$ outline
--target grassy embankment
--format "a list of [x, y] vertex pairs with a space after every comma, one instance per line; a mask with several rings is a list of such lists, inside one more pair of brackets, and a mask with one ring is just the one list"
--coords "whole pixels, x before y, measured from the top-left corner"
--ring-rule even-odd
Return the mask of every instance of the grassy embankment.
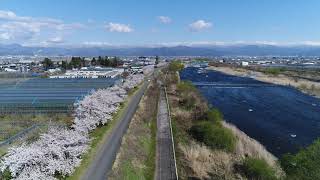
[[216, 65], [214, 66], [210, 66], [209, 69], [215, 70], [223, 73], [232, 75], [241, 76], [248, 76], [260, 81], [294, 87], [307, 94], [316, 96], [320, 98], [320, 83], [316, 81], [320, 79], [320, 73], [315, 71], [306, 69], [302, 70], [296, 70], [284, 68], [252, 68], [236, 67], [220, 65]]
[[128, 130], [123, 139], [120, 150], [115, 161], [111, 172], [109, 175], [109, 179], [126, 179], [130, 180], [153, 179], [155, 170], [156, 146], [156, 126], [157, 109], [159, 93], [159, 88], [157, 83], [154, 80], [149, 86], [139, 105], [139, 106], [129, 126]]
[[87, 153], [82, 157], [81, 165], [80, 166], [76, 168], [75, 172], [70, 176], [65, 178], [65, 179], [70, 180], [79, 180], [89, 167], [91, 163], [94, 159], [100, 148], [106, 140], [111, 132], [113, 128], [119, 121], [122, 116], [125, 109], [127, 108], [130, 101], [132, 97], [139, 89], [140, 88], [135, 88], [128, 93], [129, 95], [124, 103], [122, 103], [118, 112], [113, 115], [113, 120], [109, 123], [105, 125], [100, 126], [94, 130], [89, 134], [91, 139], [90, 146]]
[[207, 103], [192, 84], [188, 82], [179, 82], [177, 71], [183, 68], [177, 62], [173, 62], [168, 68], [165, 82], [168, 87], [168, 92], [172, 116], [173, 133], [176, 145], [177, 165], [180, 179], [196, 178], [197, 179], [237, 179], [241, 178], [256, 179], [276, 179], [283, 176], [283, 173], [276, 161], [276, 158], [268, 152], [256, 141], [250, 138], [234, 126], [223, 121], [223, 115], [215, 108], [209, 108]]

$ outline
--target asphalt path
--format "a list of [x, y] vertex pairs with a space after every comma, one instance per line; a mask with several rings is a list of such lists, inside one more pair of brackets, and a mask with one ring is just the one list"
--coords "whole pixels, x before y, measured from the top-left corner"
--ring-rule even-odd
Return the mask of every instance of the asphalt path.
[[81, 179], [84, 180], [104, 180], [108, 179], [108, 173], [112, 168], [113, 163], [116, 157], [118, 151], [120, 147], [122, 139], [127, 130], [131, 120], [137, 109], [140, 101], [148, 86], [149, 82], [145, 81], [142, 86], [139, 90], [131, 99], [121, 118], [113, 129], [111, 133], [97, 154], [94, 160], [90, 166]]

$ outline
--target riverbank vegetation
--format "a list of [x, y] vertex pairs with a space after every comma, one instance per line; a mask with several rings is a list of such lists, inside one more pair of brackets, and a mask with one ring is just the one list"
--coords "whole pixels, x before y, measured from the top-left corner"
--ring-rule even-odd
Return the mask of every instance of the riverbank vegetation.
[[153, 179], [155, 170], [156, 146], [156, 136], [157, 124], [156, 122], [159, 93], [159, 88], [155, 79], [149, 86], [145, 94], [140, 102], [139, 106], [130, 124], [126, 134], [123, 138], [117, 157], [113, 165], [112, 171], [110, 173], [108, 179], [118, 180], [127, 179], [139, 180], [142, 179]]
[[232, 131], [228, 129], [223, 127], [220, 121], [213, 121], [213, 122], [208, 119], [204, 120], [196, 123], [191, 127], [189, 132], [194, 139], [200, 142], [213, 149], [217, 149], [224, 150], [228, 152], [233, 152], [235, 148], [236, 141], [236, 137], [233, 135]]
[[281, 160], [281, 164], [287, 175], [287, 179], [290, 180], [311, 180], [320, 179], [320, 138], [313, 143], [313, 144], [306, 148], [301, 150], [296, 154], [293, 155], [291, 154], [284, 155], [282, 159]]
[[[165, 81], [168, 88], [168, 93], [172, 117], [173, 132], [176, 146], [177, 166], [180, 179], [188, 179], [192, 178], [197, 179], [241, 179], [245, 178], [252, 179], [258, 179], [262, 176], [267, 177], [271, 170], [273, 176], [277, 178], [283, 177], [283, 173], [274, 156], [268, 152], [256, 141], [250, 138], [234, 126], [224, 121], [222, 113], [217, 109], [213, 107], [209, 107], [207, 102], [190, 82], [179, 81], [179, 76], [177, 72], [182, 68], [169, 68], [163, 71], [164, 75], [161, 77], [166, 77]], [[259, 163], [245, 163], [247, 158], [259, 159]], [[176, 65], [180, 62], [175, 61], [172, 63], [176, 67], [180, 67], [183, 65]], [[261, 165], [260, 161], [264, 162]], [[264, 170], [265, 166], [268, 169]]]
[[250, 179], [272, 180], [276, 180], [278, 178], [274, 175], [276, 174], [275, 170], [268, 165], [265, 160], [256, 158], [248, 157], [247, 157], [243, 160], [243, 164], [239, 166], [241, 172], [243, 172], [246, 177]]

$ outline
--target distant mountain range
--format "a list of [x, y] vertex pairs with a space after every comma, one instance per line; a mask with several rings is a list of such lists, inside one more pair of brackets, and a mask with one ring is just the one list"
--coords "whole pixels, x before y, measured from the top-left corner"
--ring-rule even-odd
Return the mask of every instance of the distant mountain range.
[[124, 56], [153, 56], [157, 55], [162, 56], [320, 56], [320, 46], [310, 46], [306, 45], [294, 46], [286, 46], [264, 45], [230, 45], [198, 46], [185, 46], [163, 47], [114, 47], [110, 46], [106, 47], [30, 47], [17, 44], [12, 44], [8, 45], [0, 44], [0, 56], [7, 55], [33, 55], [54, 56], [58, 55], [85, 56]]

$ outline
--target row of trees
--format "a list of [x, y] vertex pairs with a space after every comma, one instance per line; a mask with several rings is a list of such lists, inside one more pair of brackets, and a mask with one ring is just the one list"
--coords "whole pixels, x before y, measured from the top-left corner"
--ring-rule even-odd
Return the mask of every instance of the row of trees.
[[107, 56], [106, 55], [103, 59], [103, 57], [99, 56], [98, 59], [93, 58], [91, 61], [91, 65], [97, 65], [107, 67], [116, 67], [123, 64], [122, 60], [119, 59], [121, 58], [116, 57], [110, 58]]
[[[67, 69], [79, 68], [84, 67], [90, 65], [94, 66], [111, 67], [117, 67], [123, 64], [123, 62], [120, 58], [116, 57], [113, 57], [111, 58], [107, 56], [103, 57], [100, 56], [96, 59], [94, 56], [91, 61], [87, 61], [84, 57], [72, 57], [70, 62], [66, 61], [62, 61], [62, 63], [57, 67], [59, 67], [66, 70]], [[54, 64], [52, 60], [48, 58], [46, 58], [40, 63], [42, 63], [45, 70], [47, 70], [54, 67]]]

